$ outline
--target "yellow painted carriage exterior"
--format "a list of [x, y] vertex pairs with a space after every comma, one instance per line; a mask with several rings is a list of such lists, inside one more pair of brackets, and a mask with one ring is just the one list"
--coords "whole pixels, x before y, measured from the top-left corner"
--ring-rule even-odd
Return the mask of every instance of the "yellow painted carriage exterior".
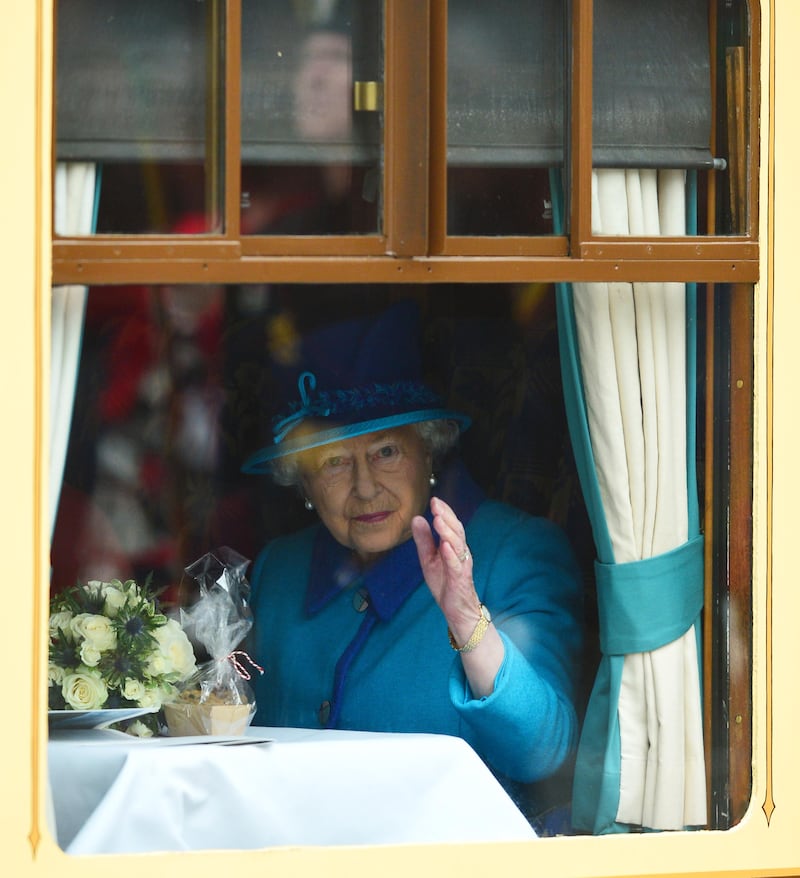
[[3, 312], [0, 370], [4, 414], [1, 503], [4, 705], [0, 730], [2, 770], [0, 830], [4, 874], [20, 878], [27, 876], [215, 876], [481, 875], [594, 876], [696, 875], [800, 876], [800, 657], [797, 510], [800, 494], [798, 379], [800, 372], [800, 267], [797, 259], [800, 237], [800, 114], [797, 110], [797, 84], [800, 80], [800, 3], [796, 0], [761, 0], [760, 222], [761, 266], [756, 292], [755, 359], [753, 790], [750, 808], [742, 822], [731, 831], [551, 839], [515, 845], [279, 850], [85, 858], [66, 856], [47, 832], [45, 679], [48, 566], [47, 486], [46, 481], [51, 199], [52, 7], [48, 0], [3, 0], [4, 26], [0, 34], [0, 114], [4, 121], [0, 150], [0, 191], [3, 195], [0, 243], [3, 271]]

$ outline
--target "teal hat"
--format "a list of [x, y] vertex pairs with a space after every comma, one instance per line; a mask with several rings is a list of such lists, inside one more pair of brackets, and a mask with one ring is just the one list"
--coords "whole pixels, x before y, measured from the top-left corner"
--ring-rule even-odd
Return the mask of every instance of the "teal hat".
[[242, 466], [242, 472], [255, 474], [269, 472], [271, 460], [340, 440], [423, 421], [443, 419], [454, 421], [463, 432], [472, 421], [466, 414], [445, 407], [441, 398], [421, 380], [421, 358], [418, 346], [419, 313], [415, 302], [403, 301], [376, 316], [338, 323], [314, 332], [303, 339], [297, 366], [286, 370], [282, 380], [288, 391], [285, 407], [273, 421], [273, 442], [250, 456]]

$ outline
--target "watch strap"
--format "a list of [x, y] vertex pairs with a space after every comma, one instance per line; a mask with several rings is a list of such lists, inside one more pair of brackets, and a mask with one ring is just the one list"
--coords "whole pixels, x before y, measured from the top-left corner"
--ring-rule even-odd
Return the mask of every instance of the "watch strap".
[[485, 605], [480, 604], [481, 615], [472, 633], [467, 641], [463, 645], [459, 647], [448, 627], [448, 633], [449, 641], [452, 648], [459, 653], [466, 653], [470, 652], [476, 648], [482, 640], [485, 635], [491, 621], [491, 616]]

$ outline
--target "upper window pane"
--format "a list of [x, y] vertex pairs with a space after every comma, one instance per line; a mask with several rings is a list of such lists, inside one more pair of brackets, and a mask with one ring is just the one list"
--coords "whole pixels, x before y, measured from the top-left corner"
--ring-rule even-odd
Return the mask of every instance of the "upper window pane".
[[56, 159], [60, 161], [96, 163], [101, 181], [96, 224], [97, 233], [170, 233], [221, 231], [221, 204], [220, 167], [214, 157], [219, 154], [219, 126], [212, 108], [219, 99], [220, 84], [216, 64], [221, 36], [218, 4], [209, 0], [136, 0], [74, 0], [58, 4], [56, 19]]
[[720, 175], [719, 187], [714, 207], [716, 230], [721, 234], [747, 234], [753, 227], [752, 209], [748, 195], [753, 163], [751, 152], [750, 110], [753, 100], [753, 84], [749, 76], [753, 65], [750, 50], [751, 18], [747, 0], [719, 0], [718, 5], [717, 42], [714, 63], [716, 70], [718, 112], [716, 124], [716, 133], [720, 153], [725, 156], [727, 165], [725, 173]]
[[451, 235], [545, 235], [553, 232], [550, 198], [550, 170], [564, 167], [564, 108], [566, 75], [564, 37], [565, 4], [559, 0], [539, 0], [520, 3], [516, 0], [502, 0], [489, 4], [476, 0], [450, 0], [448, 7], [448, 96], [447, 100], [448, 176], [447, 232]]
[[244, 234], [316, 235], [378, 233], [382, 187], [382, 127], [381, 94], [382, 71], [381, 4], [368, 0], [298, 3], [287, 0], [244, 0], [242, 7], [242, 200], [241, 227]]
[[[645, 236], [684, 234], [745, 234], [747, 226], [746, 185], [748, 145], [747, 114], [750, 87], [746, 77], [747, 0], [661, 0], [643, 5], [635, 0], [594, 0], [592, 145], [595, 173], [593, 197], [592, 224], [594, 234]], [[662, 217], [636, 217], [637, 209], [611, 206], [602, 181], [610, 169], [629, 174], [681, 172], [686, 206], [685, 227], [678, 231]]]

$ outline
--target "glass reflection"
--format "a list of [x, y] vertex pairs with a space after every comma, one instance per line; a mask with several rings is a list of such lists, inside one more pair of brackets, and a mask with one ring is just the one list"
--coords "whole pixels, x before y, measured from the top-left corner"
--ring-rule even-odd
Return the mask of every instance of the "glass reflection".
[[351, 97], [352, 81], [351, 41], [348, 33], [334, 30], [320, 29], [309, 34], [304, 41], [300, 53], [300, 66], [293, 83], [294, 119], [299, 136], [304, 140], [323, 143], [328, 142], [346, 143], [351, 136], [352, 126]]
[[281, 0], [258, 2], [243, 2], [242, 65], [242, 231], [246, 234], [320, 235], [369, 233], [378, 231], [380, 140], [380, 107], [354, 111], [354, 82], [363, 80], [380, 81], [380, 18], [375, 3], [334, 1], [330, 3], [301, 5]]
[[96, 228], [98, 233], [199, 233], [221, 231], [220, 208], [221, 203], [220, 168], [212, 156], [219, 154], [220, 134], [214, 123], [213, 103], [220, 100], [216, 57], [221, 54], [222, 31], [219, 18], [221, 5], [215, 2], [140, 0], [134, 4], [121, 0], [72, 0], [58, 4], [56, 19], [56, 157], [59, 162], [90, 162], [98, 166], [102, 180]]
[[[748, 0], [700, 3], [690, 0], [643, 4], [630, 0], [594, 0], [593, 73], [593, 161], [594, 167], [592, 224], [593, 234], [643, 236], [747, 233], [749, 218], [747, 183], [750, 157], [748, 123], [751, 86], [746, 65], [749, 37]], [[672, 191], [686, 203], [686, 221], [665, 224], [663, 215], [648, 213], [648, 188], [662, 187], [665, 176], [677, 183], [679, 173], [683, 182]], [[628, 206], [624, 206], [626, 185]]]
[[553, 233], [549, 177], [551, 169], [563, 167], [563, 134], [566, 70], [564, 44], [564, 3], [555, 0], [521, 3], [509, 0], [487, 4], [474, 0], [450, 0], [448, 7], [448, 99], [447, 106], [448, 208], [447, 230], [450, 235], [547, 235]]
[[750, 146], [749, 111], [752, 85], [749, 79], [748, 50], [750, 27], [749, 9], [746, 0], [727, 0], [719, 9], [717, 68], [717, 105], [725, 111], [718, 114], [717, 131], [720, 152], [728, 159], [725, 172], [719, 176], [719, 185], [716, 204], [716, 219], [719, 234], [747, 234], [751, 220], [748, 193], [749, 164], [751, 160]]

